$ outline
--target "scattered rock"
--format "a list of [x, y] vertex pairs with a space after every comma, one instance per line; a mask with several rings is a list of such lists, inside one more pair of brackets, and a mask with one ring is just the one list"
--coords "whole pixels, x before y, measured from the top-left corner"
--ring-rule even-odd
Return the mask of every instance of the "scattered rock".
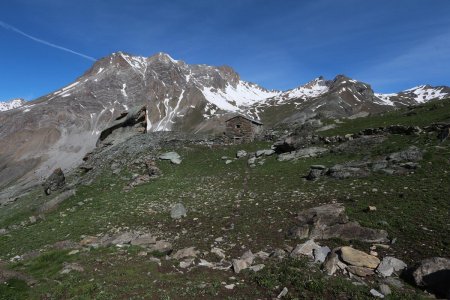
[[294, 160], [302, 158], [315, 157], [322, 154], [327, 153], [329, 150], [327, 148], [317, 147], [308, 147], [310, 148], [299, 149], [299, 150], [286, 153], [279, 154], [278, 158], [276, 159], [279, 161], [285, 161]]
[[314, 259], [315, 262], [323, 263], [328, 255], [331, 251], [329, 247], [325, 246], [317, 249], [313, 249]]
[[345, 240], [357, 240], [370, 243], [377, 242], [389, 242], [388, 233], [384, 230], [373, 229], [369, 228], [363, 227], [357, 222], [350, 222], [343, 224], [338, 224], [331, 226], [326, 227], [322, 230], [316, 228], [310, 236], [311, 237], [320, 239], [324, 239], [339, 238]]
[[347, 270], [351, 273], [358, 276], [363, 277], [369, 276], [374, 274], [374, 270], [369, 268], [364, 267], [354, 266], [350, 265], [352, 266], [347, 266]]
[[267, 149], [263, 150], [260, 150], [256, 151], [256, 157], [265, 156], [270, 156], [274, 154], [275, 152], [275, 150], [271, 149]]
[[187, 213], [186, 209], [182, 203], [178, 203], [174, 205], [171, 210], [171, 218], [174, 219], [180, 219], [187, 216]]
[[215, 247], [211, 249], [211, 253], [215, 254], [217, 256], [222, 259], [224, 259], [226, 256], [224, 250]]
[[239, 150], [238, 152], [237, 150], [236, 157], [237, 159], [242, 158], [247, 156], [247, 152], [244, 150]]
[[233, 259], [232, 261], [233, 269], [235, 273], [241, 273], [239, 272], [245, 269], [248, 268], [248, 264], [243, 260], [239, 259]]
[[147, 247], [151, 252], [155, 252], [164, 254], [168, 254], [173, 251], [173, 247], [171, 243], [166, 241], [162, 241], [160, 240], [161, 241], [156, 241], [156, 243], [151, 245], [147, 245]]
[[252, 157], [248, 159], [247, 162], [248, 165], [254, 165], [256, 161], [256, 157]]
[[322, 267], [330, 277], [332, 275], [338, 270], [338, 265], [339, 259], [337, 253], [340, 249], [341, 248], [335, 248], [328, 254], [322, 266]]
[[268, 259], [270, 255], [269, 254], [269, 253], [262, 251], [258, 251], [260, 252], [255, 253], [255, 257], [260, 258], [258, 259], [264, 260]]
[[230, 285], [225, 285], [224, 287], [229, 290], [233, 290], [235, 286], [235, 284], [228, 284]]
[[73, 271], [80, 272], [84, 272], [84, 268], [80, 265], [77, 263], [65, 263], [67, 262], [63, 263], [63, 268], [60, 272], [60, 274], [67, 274]]
[[235, 273], [238, 273], [243, 270], [246, 269], [251, 266], [255, 258], [254, 254], [249, 250], [242, 255], [240, 259], [233, 259], [232, 261], [233, 269]]
[[383, 298], [384, 298], [384, 295], [376, 290], [375, 289], [371, 289], [370, 292], [374, 297]]
[[130, 241], [131, 245], [142, 246], [146, 246], [157, 243], [156, 242], [156, 238], [150, 234], [149, 233], [138, 236], [137, 238], [133, 239]]
[[281, 291], [277, 297], [277, 299], [281, 299], [283, 297], [287, 295], [288, 291], [288, 290], [285, 286], [282, 291]]
[[73, 196], [77, 193], [76, 192], [75, 190], [71, 190], [63, 192], [41, 206], [38, 211], [40, 213], [42, 213], [50, 211], [54, 209], [61, 203], [72, 196]]
[[187, 268], [194, 264], [195, 259], [193, 258], [189, 258], [187, 259], [186, 259], [180, 262], [179, 265], [180, 268]]
[[251, 271], [257, 272], [263, 269], [266, 266], [263, 264], [259, 264], [257, 265], [251, 266], [247, 269], [253, 270]]
[[232, 160], [226, 160], [225, 163], [227, 165], [233, 162]]
[[157, 178], [161, 176], [162, 174], [161, 170], [157, 167], [156, 162], [153, 160], [147, 160], [145, 163], [145, 164], [147, 168], [147, 172], [151, 179], [156, 178]]
[[396, 258], [387, 256], [383, 258], [381, 262], [377, 268], [377, 273], [385, 277], [388, 277], [390, 276], [395, 272], [393, 271], [397, 272], [401, 271], [407, 267], [407, 265], [402, 261]]
[[159, 157], [159, 159], [164, 160], [170, 160], [171, 162], [171, 163], [179, 165], [182, 161], [180, 156], [178, 153], [174, 152], [166, 152], [168, 153], [161, 154]]
[[117, 245], [121, 245], [130, 244], [132, 240], [134, 240], [138, 238], [139, 237], [139, 233], [133, 232], [123, 232], [125, 233], [121, 233], [114, 237], [110, 242], [110, 244]]
[[325, 167], [324, 169], [318, 168], [312, 168], [316, 166], [311, 166], [310, 170], [307, 176], [306, 177], [307, 180], [313, 181], [319, 179], [322, 175], [326, 174], [327, 170]]
[[376, 257], [350, 247], [346, 246], [340, 249], [340, 255], [343, 261], [351, 265], [361, 267], [365, 267], [369, 268], [374, 269], [380, 264], [380, 260]]
[[284, 259], [285, 258], [287, 253], [286, 252], [285, 250], [278, 248], [276, 248], [270, 255], [270, 257], [279, 259], [280, 260]]
[[440, 297], [450, 297], [450, 259], [441, 257], [434, 257], [423, 260], [419, 264], [419, 265], [413, 273], [413, 277], [416, 284], [421, 287], [425, 288]]
[[308, 238], [309, 234], [309, 226], [307, 225], [302, 225], [300, 226], [295, 226], [290, 228], [287, 232], [286, 236], [291, 239], [304, 239]]
[[172, 256], [173, 259], [181, 259], [190, 257], [195, 258], [199, 253], [199, 251], [194, 249], [196, 248], [194, 247], [190, 247], [186, 248], [179, 250], [174, 254]]
[[309, 257], [314, 258], [313, 253], [314, 250], [320, 251], [320, 246], [313, 241], [315, 240], [309, 240], [305, 242], [305, 243], [297, 245], [291, 253], [290, 256], [296, 258], [294, 257], [298, 257], [302, 255], [309, 256]]
[[368, 208], [366, 210], [369, 212], [375, 211], [378, 209], [374, 206], [368, 206]]
[[414, 146], [410, 146], [408, 149], [398, 152], [390, 154], [387, 158], [390, 162], [399, 163], [397, 162], [410, 161], [415, 162], [419, 161], [423, 159], [423, 152], [418, 147]]
[[380, 291], [383, 295], [387, 296], [391, 294], [392, 292], [390, 288], [387, 284], [380, 284]]

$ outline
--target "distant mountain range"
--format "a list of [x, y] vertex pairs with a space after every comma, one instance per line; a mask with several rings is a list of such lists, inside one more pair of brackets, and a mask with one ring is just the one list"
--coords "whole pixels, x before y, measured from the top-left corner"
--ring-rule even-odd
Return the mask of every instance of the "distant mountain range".
[[227, 66], [191, 65], [179, 60], [175, 60], [165, 53], [159, 53], [150, 57], [141, 57], [117, 52], [98, 61], [81, 76], [68, 86], [30, 102], [21, 101], [0, 103], [0, 138], [2, 145], [0, 152], [0, 188], [20, 178], [31, 181], [45, 177], [56, 167], [70, 169], [77, 165], [85, 154], [94, 148], [100, 132], [115, 120], [122, 112], [138, 106], [147, 106], [147, 130], [151, 131], [222, 132], [223, 120], [234, 114], [243, 114], [260, 120], [268, 126], [283, 122], [299, 121], [315, 114], [331, 118], [349, 117], [363, 113], [372, 113], [443, 98], [450, 95], [450, 87], [433, 87], [425, 85], [394, 94], [377, 94], [369, 85], [338, 74], [332, 81], [319, 77], [306, 84], [287, 91], [269, 90], [250, 82], [243, 81], [233, 69]]

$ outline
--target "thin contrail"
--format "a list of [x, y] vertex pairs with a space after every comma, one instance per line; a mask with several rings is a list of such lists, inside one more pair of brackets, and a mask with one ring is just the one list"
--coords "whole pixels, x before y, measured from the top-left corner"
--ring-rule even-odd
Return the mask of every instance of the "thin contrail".
[[51, 47], [71, 53], [79, 56], [92, 61], [96, 61], [96, 59], [92, 57], [72, 50], [43, 40], [30, 35], [18, 29], [17, 28], [2, 21], [0, 21], [0, 26], [8, 30], [10, 30], [28, 38], [34, 41]]

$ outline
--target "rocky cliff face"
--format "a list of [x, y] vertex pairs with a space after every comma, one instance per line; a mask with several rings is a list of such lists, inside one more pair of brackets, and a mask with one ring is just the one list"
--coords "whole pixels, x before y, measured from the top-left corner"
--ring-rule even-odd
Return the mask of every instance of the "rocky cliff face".
[[11, 110], [0, 112], [0, 138], [2, 145], [0, 152], [0, 188], [20, 179], [25, 183], [31, 183], [48, 176], [55, 168], [61, 167], [64, 171], [78, 165], [85, 154], [94, 148], [102, 131], [114, 124], [123, 112], [136, 108], [145, 107], [146, 131], [222, 132], [223, 120], [232, 114], [241, 113], [261, 120], [269, 125], [282, 121], [298, 120], [319, 113], [327, 117], [341, 117], [370, 112], [375, 112], [444, 97], [450, 93], [447, 87], [435, 88], [424, 86], [396, 94], [375, 94], [369, 85], [340, 75], [333, 80], [326, 80], [320, 77], [300, 87], [287, 91], [272, 91], [242, 80], [234, 70], [227, 66], [215, 67], [204, 65], [190, 65], [162, 53], [149, 57], [139, 57], [117, 52], [96, 62], [90, 69], [68, 86]]

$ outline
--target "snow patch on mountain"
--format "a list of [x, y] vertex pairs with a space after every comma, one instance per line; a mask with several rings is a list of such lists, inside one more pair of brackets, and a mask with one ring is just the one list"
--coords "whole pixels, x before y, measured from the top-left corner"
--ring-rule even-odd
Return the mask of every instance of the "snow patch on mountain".
[[216, 89], [207, 87], [203, 87], [202, 92], [207, 101], [215, 105], [220, 109], [235, 112], [239, 111], [244, 106], [248, 106], [260, 101], [273, 97], [279, 94], [279, 92], [265, 90], [251, 83], [240, 80], [235, 87], [230, 84], [226, 85], [225, 89]]
[[13, 99], [8, 101], [2, 102], [0, 102], [0, 111], [5, 111], [17, 108], [22, 106], [27, 102], [24, 100], [19, 98], [17, 99]]
[[391, 98], [394, 97], [398, 96], [398, 94], [397, 93], [393, 93], [385, 94], [376, 93], [374, 94], [380, 101], [381, 99], [380, 104], [385, 105], [395, 106], [394, 102], [391, 101]]
[[290, 99], [295, 98], [301, 98], [305, 99], [314, 98], [319, 96], [329, 91], [329, 87], [326, 84], [325, 80], [323, 80], [318, 78], [308, 83], [303, 86], [301, 86], [283, 93], [281, 95], [282, 98]]
[[429, 86], [423, 85], [406, 90], [405, 92], [407, 92], [411, 93], [415, 95], [414, 98], [418, 103], [423, 103], [433, 99], [442, 99], [449, 95], [448, 93], [443, 92], [443, 88], [434, 88]]

